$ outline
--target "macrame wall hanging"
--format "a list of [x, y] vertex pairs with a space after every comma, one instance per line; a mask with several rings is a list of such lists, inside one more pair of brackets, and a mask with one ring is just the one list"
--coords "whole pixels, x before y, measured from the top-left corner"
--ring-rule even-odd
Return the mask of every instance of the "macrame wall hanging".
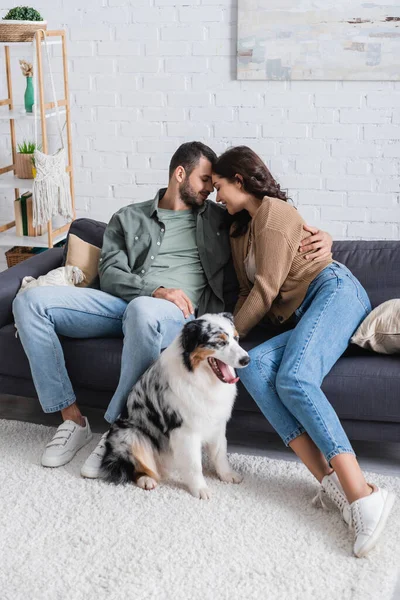
[[[34, 157], [36, 172], [36, 176], [33, 183], [33, 226], [44, 225], [58, 214], [70, 222], [73, 218], [72, 202], [70, 190], [70, 178], [66, 171], [66, 155], [54, 82], [45, 30], [40, 30], [43, 34], [51, 84], [57, 119], [57, 123], [61, 144], [61, 148], [53, 154], [46, 154], [38, 150], [38, 118], [39, 108], [37, 102], [38, 77], [37, 72], [37, 37], [34, 38], [34, 71], [36, 78], [34, 105], [35, 145]], [[46, 114], [41, 114], [42, 120]]]

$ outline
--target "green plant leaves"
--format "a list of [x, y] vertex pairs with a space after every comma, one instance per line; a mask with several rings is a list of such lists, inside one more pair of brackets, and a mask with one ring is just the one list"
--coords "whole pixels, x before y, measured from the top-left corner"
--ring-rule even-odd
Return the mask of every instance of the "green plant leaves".
[[[33, 142], [28, 142], [24, 140], [22, 144], [18, 144], [17, 147], [18, 153], [25, 154], [33, 154], [36, 148], [36, 144]], [[41, 150], [41, 145], [40, 143], [37, 147], [38, 150]]]
[[43, 19], [39, 12], [34, 9], [30, 7], [25, 6], [16, 7], [11, 9], [3, 19], [4, 20], [16, 20], [37, 21], [43, 21]]

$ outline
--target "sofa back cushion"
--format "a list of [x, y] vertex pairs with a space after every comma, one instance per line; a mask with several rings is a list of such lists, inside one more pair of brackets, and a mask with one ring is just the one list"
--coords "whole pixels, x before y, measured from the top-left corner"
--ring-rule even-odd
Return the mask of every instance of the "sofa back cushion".
[[68, 250], [69, 234], [74, 234], [85, 242], [89, 243], [100, 248], [102, 248], [104, 232], [107, 225], [106, 223], [87, 218], [79, 218], [72, 222], [69, 230], [66, 243], [64, 247], [64, 255], [63, 260], [64, 264]]
[[400, 241], [352, 241], [336, 241], [333, 245], [333, 255], [334, 259], [346, 265], [359, 280], [366, 290], [368, 294], [373, 308], [388, 300], [400, 297]]
[[98, 266], [98, 262], [103, 241], [104, 232], [106, 227], [106, 223], [87, 218], [79, 218], [72, 222], [68, 234], [66, 243], [64, 247], [63, 260], [62, 265], [70, 264], [79, 267], [85, 275], [86, 279], [83, 287], [87, 286], [99, 289]]
[[78, 287], [91, 287], [95, 282], [98, 276], [98, 266], [101, 250], [99, 247], [84, 241], [78, 236], [72, 233], [68, 237], [68, 250], [65, 265], [74, 267], [78, 266], [84, 274], [84, 280], [75, 285]]
[[[400, 241], [364, 241], [350, 240], [348, 241], [334, 241], [333, 246], [333, 255], [334, 259], [346, 265], [360, 281], [365, 288], [370, 298], [373, 308], [386, 301], [395, 298], [400, 298]], [[99, 248], [102, 247], [104, 233], [106, 223], [86, 218], [81, 218], [74, 221], [71, 225], [69, 232], [84, 241]], [[238, 286], [232, 262], [225, 267], [224, 294], [227, 310], [233, 310], [238, 291]], [[63, 264], [65, 264], [68, 252], [69, 234], [64, 250]], [[91, 285], [91, 287], [98, 287], [98, 280]]]

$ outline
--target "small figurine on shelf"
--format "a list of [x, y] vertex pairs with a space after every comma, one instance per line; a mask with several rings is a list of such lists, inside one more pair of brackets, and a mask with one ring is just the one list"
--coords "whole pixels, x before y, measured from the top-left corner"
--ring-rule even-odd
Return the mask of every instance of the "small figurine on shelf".
[[26, 77], [26, 88], [24, 98], [25, 108], [27, 113], [32, 113], [32, 109], [34, 102], [34, 92], [32, 80], [33, 78], [33, 64], [24, 60], [19, 60], [19, 61], [23, 75]]

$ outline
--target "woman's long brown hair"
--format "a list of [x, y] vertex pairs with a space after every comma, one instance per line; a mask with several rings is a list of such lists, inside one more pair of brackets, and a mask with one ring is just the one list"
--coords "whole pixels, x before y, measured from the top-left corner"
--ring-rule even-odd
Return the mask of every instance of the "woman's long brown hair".
[[[244, 190], [261, 200], [265, 196], [276, 198], [286, 201], [288, 200], [286, 193], [281, 190], [280, 186], [272, 176], [268, 168], [259, 156], [247, 146], [240, 146], [227, 149], [217, 160], [213, 167], [214, 172], [219, 176], [232, 182], [236, 180], [238, 175], [242, 176]], [[235, 224], [232, 237], [238, 237], [244, 234], [247, 230], [251, 218], [249, 214], [245, 209], [232, 216], [231, 223]]]

